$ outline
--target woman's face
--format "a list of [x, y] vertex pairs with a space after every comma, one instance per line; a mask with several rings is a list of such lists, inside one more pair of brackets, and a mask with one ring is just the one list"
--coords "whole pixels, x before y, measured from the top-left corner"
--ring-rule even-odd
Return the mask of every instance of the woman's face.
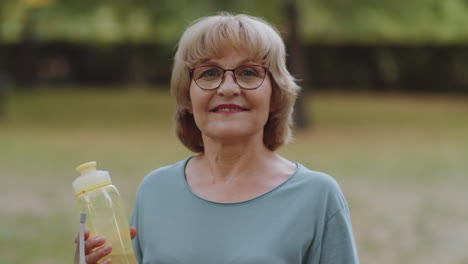
[[[257, 89], [249, 90], [243, 89], [236, 84], [232, 71], [226, 71], [222, 82], [217, 89], [209, 90], [204, 90], [197, 86], [194, 80], [191, 80], [190, 89], [190, 97], [193, 108], [189, 110], [194, 116], [195, 122], [204, 137], [210, 138], [214, 140], [229, 141], [237, 141], [244, 138], [246, 139], [252, 136], [258, 136], [263, 140], [263, 129], [268, 119], [269, 113], [272, 109], [270, 102], [272, 91], [271, 83], [268, 73], [261, 85]], [[220, 58], [214, 58], [197, 66], [208, 65], [213, 65], [218, 66], [224, 69], [233, 69], [246, 64], [259, 64], [259, 62], [251, 61], [240, 52], [235, 51], [227, 52]]]

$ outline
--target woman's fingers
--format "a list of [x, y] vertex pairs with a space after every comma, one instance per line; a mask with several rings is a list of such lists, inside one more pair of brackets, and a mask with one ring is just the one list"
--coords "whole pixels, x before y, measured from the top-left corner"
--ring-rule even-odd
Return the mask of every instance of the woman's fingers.
[[137, 229], [134, 227], [130, 227], [130, 235], [132, 239], [136, 237], [135, 236], [137, 235]]
[[[112, 249], [111, 245], [105, 245], [105, 240], [102, 236], [98, 236], [90, 237], [89, 229], [88, 231], [86, 228], [85, 233], [85, 245], [86, 263], [90, 264], [93, 263], [97, 263], [97, 261], [106, 256], [112, 251]], [[111, 263], [110, 259], [108, 259], [101, 263], [102, 264], [106, 264]], [[75, 243], [79, 242], [78, 241], [78, 234], [75, 238]]]
[[[89, 230], [85, 229], [85, 243], [86, 263], [95, 263], [102, 258], [110, 254], [113, 248], [109, 244], [105, 245], [106, 241], [102, 236], [96, 236], [90, 237]], [[134, 226], [129, 228], [131, 239], [135, 238], [137, 234], [137, 230]], [[106, 264], [111, 263], [110, 259], [106, 259], [105, 261], [101, 262], [101, 264]], [[75, 238], [75, 244], [78, 240], [78, 234]]]
[[105, 240], [103, 237], [99, 236], [94, 236], [94, 237], [87, 239], [85, 243], [85, 251], [87, 255], [89, 253], [96, 248], [104, 245], [105, 244]]
[[[112, 251], [112, 249], [111, 245], [108, 244], [104, 246], [95, 250], [86, 255], [85, 260], [86, 258], [86, 263], [97, 263], [97, 261], [106, 256]], [[106, 262], [102, 262], [104, 263], [108, 263], [108, 261]]]

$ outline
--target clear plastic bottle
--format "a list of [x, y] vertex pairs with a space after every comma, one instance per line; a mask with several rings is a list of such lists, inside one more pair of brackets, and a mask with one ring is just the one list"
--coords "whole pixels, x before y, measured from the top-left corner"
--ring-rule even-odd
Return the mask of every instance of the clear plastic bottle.
[[86, 226], [89, 231], [91, 236], [99, 235], [105, 237], [107, 243], [112, 246], [112, 252], [103, 259], [110, 258], [113, 264], [137, 264], [130, 237], [128, 220], [121, 200], [118, 191], [112, 183], [109, 173], [105, 171], [96, 170], [96, 162], [92, 161], [81, 165], [75, 169], [81, 174], [73, 183], [76, 196], [76, 203], [79, 213], [83, 211], [86, 212]]

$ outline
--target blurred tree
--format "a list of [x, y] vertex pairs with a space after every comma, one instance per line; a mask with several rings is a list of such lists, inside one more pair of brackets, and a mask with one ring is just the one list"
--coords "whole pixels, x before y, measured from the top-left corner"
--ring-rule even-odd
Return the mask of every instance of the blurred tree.
[[53, 3], [53, 0], [23, 0], [22, 2], [26, 9], [24, 14], [23, 21], [23, 28], [21, 36], [21, 41], [20, 48], [21, 52], [19, 53], [21, 57], [17, 61], [17, 65], [18, 71], [17, 71], [20, 75], [20, 84], [26, 88], [31, 88], [35, 81], [36, 77], [36, 55], [37, 51], [36, 32], [36, 28], [37, 20], [36, 15], [37, 9], [50, 4]]
[[[33, 7], [37, 9], [37, 31], [39, 39], [87, 42], [127, 43], [130, 41], [165, 44], [174, 44], [187, 24], [180, 21], [188, 21], [223, 10], [238, 13], [246, 13], [265, 18], [275, 24], [281, 23], [284, 5], [282, 0], [263, 0], [253, 1], [247, 0], [229, 1], [201, 0], [196, 2], [185, 0], [158, 1], [154, 0], [116, 0], [112, 1], [72, 0], [63, 1], [41, 0], [1, 0], [0, 7], [2, 22], [0, 26], [0, 40], [20, 41], [25, 10]], [[468, 39], [468, 2], [464, 0], [415, 0], [411, 1], [401, 0], [297, 0], [297, 4], [303, 15], [301, 31], [306, 42], [333, 43], [373, 43], [377, 42], [396, 43], [465, 43]]]
[[297, 0], [285, 0], [284, 4], [287, 21], [287, 36], [286, 41], [288, 48], [288, 54], [289, 52], [288, 61], [289, 67], [292, 73], [297, 76], [303, 87], [303, 93], [299, 94], [295, 107], [294, 118], [296, 127], [300, 129], [305, 129], [308, 125], [308, 119], [305, 108], [304, 101], [307, 74], [306, 72], [304, 60], [305, 56], [304, 55], [305, 50], [302, 43], [300, 33], [300, 14]]
[[5, 118], [6, 114], [6, 102], [7, 90], [9, 87], [9, 80], [8, 76], [0, 71], [0, 121], [1, 121]]
[[373, 43], [377, 42], [392, 43], [456, 43], [465, 42], [468, 38], [468, 15], [468, 0], [451, 0], [447, 1], [431, 0], [415, 0], [411, 1], [399, 0], [316, 0], [305, 6], [308, 15], [304, 24], [307, 41], [333, 43]]
[[20, 56], [16, 62], [17, 73], [19, 74], [19, 84], [26, 88], [31, 88], [36, 78], [36, 51], [37, 45], [35, 37], [35, 32], [36, 22], [34, 14], [35, 11], [32, 9], [26, 13], [23, 30], [21, 38], [21, 42], [19, 46], [20, 51], [19, 54]]

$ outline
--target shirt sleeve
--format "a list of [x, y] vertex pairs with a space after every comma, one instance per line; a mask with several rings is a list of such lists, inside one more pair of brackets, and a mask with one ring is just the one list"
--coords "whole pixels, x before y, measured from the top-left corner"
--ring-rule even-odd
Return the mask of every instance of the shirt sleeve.
[[358, 264], [359, 262], [357, 251], [352, 231], [350, 216], [348, 207], [346, 205], [329, 218], [326, 222], [324, 227], [320, 245], [315, 252], [311, 252], [306, 263], [311, 264]]

